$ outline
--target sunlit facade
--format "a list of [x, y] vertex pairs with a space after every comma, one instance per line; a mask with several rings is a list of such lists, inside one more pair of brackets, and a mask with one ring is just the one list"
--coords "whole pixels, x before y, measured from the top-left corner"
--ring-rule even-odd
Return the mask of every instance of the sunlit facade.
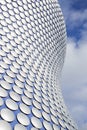
[[78, 130], [70, 116], [64, 103], [61, 91], [60, 83], [59, 82], [61, 74], [61, 70], [63, 65], [65, 55], [66, 45], [65, 43], [66, 39], [66, 31], [64, 21], [61, 10], [59, 4], [57, 0], [0, 0], [0, 130]]

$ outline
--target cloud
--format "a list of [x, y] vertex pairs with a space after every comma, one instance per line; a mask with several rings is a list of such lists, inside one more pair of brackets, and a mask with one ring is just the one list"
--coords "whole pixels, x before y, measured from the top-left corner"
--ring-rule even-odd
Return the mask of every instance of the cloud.
[[67, 50], [65, 62], [62, 75], [62, 89], [66, 104], [67, 104], [70, 111], [73, 117], [76, 121], [79, 126], [81, 126], [86, 120], [87, 122], [87, 68], [87, 47], [86, 40], [87, 42], [86, 34], [83, 29], [84, 36], [83, 34], [81, 38], [78, 42], [79, 42], [79, 48], [76, 48], [75, 43], [76, 45], [76, 42], [74, 38], [68, 38], [67, 42], [68, 42], [67, 46]]
[[66, 23], [67, 30], [68, 32], [68, 36], [69, 36], [67, 40], [68, 45], [67, 46], [67, 50], [65, 62], [62, 75], [62, 82], [61, 80], [62, 85], [62, 89], [64, 98], [67, 105], [69, 109], [71, 114], [76, 121], [78, 125], [80, 130], [87, 130], [87, 5], [87, 1], [85, 0], [84, 2], [81, 0], [73, 0], [75, 1], [70, 0], [64, 1], [66, 0], [60, 0], [61, 8], [62, 8]]
[[82, 130], [87, 130], [87, 123], [86, 123], [79, 129]]
[[65, 19], [67, 25], [67, 29], [69, 30], [73, 30], [77, 28], [78, 29], [79, 27], [79, 30], [87, 25], [87, 8], [86, 6], [83, 10], [83, 7], [81, 10], [81, 8], [77, 10], [76, 9], [75, 7], [74, 9], [75, 4], [79, 3], [78, 4], [77, 8], [79, 5], [84, 5], [81, 3], [84, 3], [80, 0], [81, 1], [75, 0], [74, 1], [74, 2], [71, 0], [64, 1], [62, 0], [60, 2], [62, 9]]
[[86, 25], [87, 21], [87, 9], [84, 9], [82, 12], [81, 10], [77, 11], [72, 9], [73, 10], [69, 11], [68, 15], [66, 17], [67, 25], [68, 25], [70, 29], [72, 29], [76, 27], [83, 27], [85, 23]]

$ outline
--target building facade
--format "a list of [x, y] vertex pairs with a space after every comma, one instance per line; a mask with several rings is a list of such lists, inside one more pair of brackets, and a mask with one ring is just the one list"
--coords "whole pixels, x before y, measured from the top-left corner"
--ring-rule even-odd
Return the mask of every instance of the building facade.
[[63, 65], [65, 55], [66, 45], [65, 43], [66, 39], [66, 30], [64, 21], [60, 6], [57, 0], [0, 0], [0, 130], [78, 130], [75, 124], [71, 118], [64, 103], [60, 85], [61, 70]]

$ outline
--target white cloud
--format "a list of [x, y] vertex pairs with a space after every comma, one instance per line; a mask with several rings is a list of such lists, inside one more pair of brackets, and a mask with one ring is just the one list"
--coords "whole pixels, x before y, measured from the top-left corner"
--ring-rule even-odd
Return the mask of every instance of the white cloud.
[[[67, 41], [68, 42], [67, 49], [66, 57], [64, 66], [62, 76], [62, 87], [63, 93], [65, 100], [66, 104], [67, 104], [71, 114], [76, 121], [78, 125], [80, 130], [86, 130], [87, 130], [87, 8], [85, 8], [81, 10], [74, 10], [76, 9], [72, 8], [72, 4], [78, 0], [71, 1], [73, 0], [66, 0], [68, 1], [63, 0], [61, 1], [60, 2], [63, 10], [63, 14], [64, 14], [68, 29], [68, 30], [70, 29], [71, 31], [77, 29], [79, 29], [75, 31], [78, 32], [79, 36], [81, 36], [78, 40], [78, 41], [74, 39], [77, 39], [76, 32], [74, 37], [74, 33], [72, 38], [69, 37]], [[78, 43], [78, 48], [76, 48], [76, 46]], [[72, 31], [71, 33], [73, 33]], [[81, 126], [81, 129], [80, 128]]]
[[86, 123], [79, 129], [82, 130], [87, 130], [87, 123]]
[[[68, 0], [66, 1], [65, 1], [60, 2], [62, 7], [63, 12], [67, 25], [69, 29], [72, 29], [76, 27], [86, 27], [87, 21], [87, 8], [84, 8], [84, 10], [77, 10], [73, 8], [72, 7], [73, 1], [72, 0]], [[63, 4], [61, 3], [63, 2]]]
[[82, 10], [84, 11], [78, 10], [80, 11], [73, 10], [69, 11], [68, 15], [66, 19], [67, 20], [67, 24], [71, 26], [68, 27], [72, 28], [75, 27], [79, 27], [84, 26], [85, 22], [87, 19], [87, 9]]
[[[85, 31], [83, 31], [82, 34], [84, 34], [78, 42], [80, 44], [78, 48], [75, 47], [76, 43], [77, 42], [73, 39], [75, 38], [68, 38], [68, 41], [66, 57], [64, 66], [62, 76], [62, 88], [64, 97], [70, 111], [70, 112], [75, 120], [76, 120], [80, 127], [86, 120], [87, 122], [87, 40]], [[84, 130], [83, 128], [82, 130]]]
[[[68, 39], [70, 44], [67, 45], [67, 51], [65, 65], [66, 69], [65, 67], [64, 72], [68, 75], [66, 76], [65, 74], [65, 78], [66, 80], [70, 79], [71, 79], [68, 83], [69, 85], [69, 82], [71, 83], [71, 80], [72, 80], [73, 81], [71, 85], [72, 86], [78, 84], [80, 85], [82, 81], [82, 83], [83, 83], [87, 81], [87, 68], [86, 70], [87, 64], [87, 57], [86, 59], [87, 53], [87, 44], [82, 44], [81, 44], [79, 48], [75, 48], [75, 43], [76, 45], [75, 41], [72, 40], [74, 39]], [[78, 42], [84, 41], [82, 40]], [[79, 79], [81, 80], [76, 80]], [[85, 43], [85, 39], [84, 42]]]

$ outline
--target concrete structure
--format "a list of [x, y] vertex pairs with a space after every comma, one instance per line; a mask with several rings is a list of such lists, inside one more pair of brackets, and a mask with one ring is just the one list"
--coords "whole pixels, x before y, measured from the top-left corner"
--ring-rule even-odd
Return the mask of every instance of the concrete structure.
[[66, 44], [65, 45], [66, 37], [66, 31], [64, 21], [60, 7], [57, 0], [0, 0], [0, 130], [77, 130], [76, 126], [69, 115], [66, 107], [64, 103], [59, 82], [62, 68], [64, 60]]

